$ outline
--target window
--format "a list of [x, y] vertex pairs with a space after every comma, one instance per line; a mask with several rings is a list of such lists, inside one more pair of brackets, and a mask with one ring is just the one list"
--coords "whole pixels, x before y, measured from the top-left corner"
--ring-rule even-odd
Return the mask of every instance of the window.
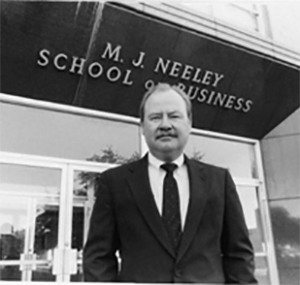
[[[82, 281], [82, 251], [87, 233], [89, 220], [94, 199], [95, 179], [103, 170], [135, 157], [141, 147], [143, 153], [148, 149], [140, 134], [137, 119], [86, 111], [80, 111], [71, 107], [63, 107], [57, 104], [30, 102], [25, 99], [15, 99], [18, 104], [5, 100], [1, 104], [1, 123], [0, 190], [1, 244], [0, 261], [1, 279], [6, 281], [10, 278], [17, 281]], [[193, 129], [191, 137], [186, 149], [188, 156], [229, 169], [236, 184], [243, 208], [250, 235], [255, 251], [257, 279], [264, 284], [276, 284], [276, 265], [274, 261], [274, 251], [269, 217], [258, 145], [257, 141]], [[86, 161], [87, 157], [95, 161]]]
[[100, 159], [108, 152], [113, 155], [128, 158], [136, 154], [139, 150], [139, 129], [138, 120], [116, 120], [114, 116], [99, 117], [91, 116], [84, 116], [78, 113], [69, 113], [71, 108], [66, 108], [66, 112], [61, 112], [56, 104], [56, 110], [11, 104], [9, 103], [1, 103], [0, 108], [0, 127], [1, 131], [0, 148], [1, 151], [13, 152], [53, 157], [83, 160], [91, 159], [94, 160]]
[[191, 11], [195, 11], [206, 14], [211, 17], [213, 17], [217, 20], [220, 20], [233, 25], [252, 31], [258, 31], [258, 24], [257, 20], [258, 14], [256, 10], [255, 4], [249, 3], [217, 3], [207, 4], [191, 2], [182, 2], [182, 5]]

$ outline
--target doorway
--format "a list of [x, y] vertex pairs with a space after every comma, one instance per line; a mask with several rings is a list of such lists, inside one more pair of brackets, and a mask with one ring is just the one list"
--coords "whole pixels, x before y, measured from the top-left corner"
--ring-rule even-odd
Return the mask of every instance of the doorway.
[[101, 172], [114, 165], [89, 162], [81, 162], [6, 153], [1, 153], [0, 170], [0, 280], [26, 281], [54, 281], [58, 282], [73, 281], [82, 281], [82, 252], [88, 229], [88, 223], [94, 200], [94, 191], [95, 181]]
[[[79, 282], [83, 281], [82, 266], [82, 253], [88, 230], [89, 221], [94, 201], [94, 196], [97, 179], [105, 169], [116, 166], [115, 164], [88, 161], [64, 159], [4, 152], [0, 152], [0, 265], [0, 280], [30, 281]], [[240, 142], [229, 137], [214, 137], [194, 131], [191, 143], [187, 148], [189, 156], [199, 158], [205, 162], [214, 163], [228, 168], [231, 172], [239, 193], [251, 239], [255, 249], [256, 271], [256, 278], [264, 284], [277, 284], [276, 279], [277, 271], [274, 256], [274, 250], [268, 212], [268, 208], [261, 164], [259, 156], [260, 152], [258, 142]], [[241, 153], [233, 155], [239, 148]], [[197, 150], [201, 145], [202, 154]], [[143, 152], [148, 150], [143, 146]]]

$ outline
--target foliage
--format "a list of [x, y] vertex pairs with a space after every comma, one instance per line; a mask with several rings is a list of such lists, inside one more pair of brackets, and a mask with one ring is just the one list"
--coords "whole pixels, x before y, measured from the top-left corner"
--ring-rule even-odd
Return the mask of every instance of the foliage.
[[[138, 160], [140, 157], [138, 153], [136, 152], [132, 154], [130, 158], [127, 158], [118, 154], [118, 153], [113, 150], [111, 146], [110, 145], [107, 149], [103, 149], [101, 155], [95, 154], [91, 157], [86, 160], [88, 161], [99, 162], [104, 163], [119, 164], [119, 165], [132, 162]], [[92, 185], [96, 185], [99, 178], [100, 178], [101, 174], [102, 173], [86, 172], [80, 172], [79, 175], [80, 183], [85, 186]], [[80, 189], [79, 191], [78, 189], [76, 195], [81, 195], [85, 193], [80, 193]], [[86, 188], [81, 191], [85, 192]]]
[[[108, 148], [101, 150], [101, 154], [95, 154], [91, 157], [86, 160], [95, 162], [115, 164], [120, 165], [132, 162], [140, 159], [140, 155], [135, 151], [129, 158], [119, 155], [116, 151], [113, 150], [112, 146], [108, 146]], [[78, 196], [86, 196], [87, 187], [90, 185], [95, 185], [97, 188], [97, 183], [102, 173], [86, 172], [80, 172], [78, 177], [80, 181], [80, 184], [84, 186], [80, 189], [74, 190], [74, 194]], [[201, 152], [196, 150], [190, 158], [196, 160], [202, 160], [204, 155], [200, 153]]]
[[108, 148], [102, 150], [102, 154], [100, 155], [95, 154], [90, 158], [86, 159], [89, 161], [99, 162], [106, 163], [119, 164], [123, 164], [131, 162], [139, 159], [140, 157], [138, 153], [137, 152], [133, 153], [131, 157], [129, 158], [127, 158], [118, 154], [118, 153], [113, 150], [111, 146], [108, 146]]
[[270, 208], [272, 224], [274, 235], [275, 243], [281, 245], [299, 245], [300, 224], [300, 220], [299, 218], [291, 217], [288, 211], [285, 209], [281, 207], [272, 207]]
[[201, 161], [203, 159], [204, 155], [204, 154], [197, 150], [194, 150], [193, 155], [189, 158], [191, 159]]
[[[300, 219], [298, 218], [292, 217], [286, 209], [281, 207], [270, 207], [271, 218], [274, 238], [275, 249], [276, 251], [277, 263], [280, 268], [289, 268], [298, 267], [300, 263]], [[283, 271], [280, 277], [285, 279]]]

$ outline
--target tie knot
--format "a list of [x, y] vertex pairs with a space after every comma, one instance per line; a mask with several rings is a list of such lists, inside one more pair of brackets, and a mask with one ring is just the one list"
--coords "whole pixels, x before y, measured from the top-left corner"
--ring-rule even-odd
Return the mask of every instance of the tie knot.
[[171, 173], [172, 174], [174, 170], [178, 167], [176, 164], [172, 163], [166, 163], [160, 166], [160, 167], [166, 171], [167, 173]]

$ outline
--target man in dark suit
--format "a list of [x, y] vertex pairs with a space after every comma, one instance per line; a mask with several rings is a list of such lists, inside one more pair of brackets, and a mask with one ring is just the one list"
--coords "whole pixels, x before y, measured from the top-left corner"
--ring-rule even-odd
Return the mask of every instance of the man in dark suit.
[[[85, 281], [111, 281], [153, 283], [240, 283], [244, 284], [255, 283], [253, 250], [249, 238], [240, 202], [232, 178], [227, 170], [187, 158], [183, 153], [190, 134], [192, 117], [191, 104], [188, 97], [180, 90], [167, 84], [159, 84], [145, 94], [140, 107], [142, 130], [150, 152], [138, 161], [105, 171], [101, 176], [91, 219], [88, 238], [85, 246], [83, 264]], [[119, 265], [116, 256], [117, 250], [122, 261]]]

